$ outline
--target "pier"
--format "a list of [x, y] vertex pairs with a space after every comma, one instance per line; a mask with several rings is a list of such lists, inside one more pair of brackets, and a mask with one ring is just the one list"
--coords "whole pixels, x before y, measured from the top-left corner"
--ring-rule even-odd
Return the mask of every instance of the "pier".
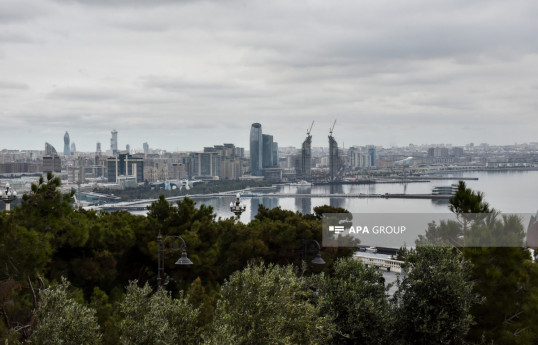
[[[357, 194], [340, 194], [318, 193], [310, 194], [288, 193], [270, 193], [264, 194], [246, 193], [241, 195], [242, 198], [383, 198], [388, 199], [392, 198], [407, 199], [419, 199], [442, 200], [447, 200], [453, 195], [416, 194], [365, 194], [361, 193]], [[97, 210], [102, 210], [110, 212], [118, 210], [137, 211], [141, 211], [146, 210], [146, 206], [157, 200], [149, 199], [129, 202], [112, 203], [101, 205], [90, 206], [85, 208]], [[167, 198], [167, 201], [171, 202], [184, 199], [186, 197], [193, 199], [222, 198], [235, 198], [236, 194], [226, 193], [214, 193], [212, 194], [201, 194], [181, 196]]]

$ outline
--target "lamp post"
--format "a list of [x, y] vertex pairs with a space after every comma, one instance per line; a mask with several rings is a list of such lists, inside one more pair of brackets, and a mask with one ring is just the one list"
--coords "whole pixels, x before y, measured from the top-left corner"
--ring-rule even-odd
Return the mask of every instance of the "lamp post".
[[320, 252], [321, 248], [320, 244], [316, 240], [310, 239], [302, 239], [302, 260], [305, 264], [308, 251], [309, 252], [316, 252], [317, 249], [317, 253], [311, 263], [320, 265], [325, 264], [325, 262], [322, 258]]
[[5, 209], [6, 211], [10, 211], [10, 205], [12, 201], [16, 199], [17, 195], [17, 192], [12, 190], [9, 183], [6, 183], [5, 190], [0, 190], [0, 198], [5, 204]]
[[243, 203], [241, 203], [240, 195], [241, 194], [237, 193], [236, 198], [235, 205], [234, 202], [230, 202], [230, 211], [236, 215], [237, 219], [239, 219], [241, 215], [246, 209], [246, 205]]
[[173, 249], [174, 252], [178, 251], [183, 249], [181, 257], [176, 261], [175, 265], [189, 265], [193, 264], [191, 260], [187, 257], [186, 248], [186, 244], [184, 240], [179, 236], [166, 236], [163, 241], [163, 238], [159, 229], [159, 233], [157, 237], [158, 251], [158, 273], [157, 282], [158, 290], [162, 285], [161, 281], [164, 276], [164, 272], [165, 244], [169, 239], [178, 239], [182, 242], [182, 247]]

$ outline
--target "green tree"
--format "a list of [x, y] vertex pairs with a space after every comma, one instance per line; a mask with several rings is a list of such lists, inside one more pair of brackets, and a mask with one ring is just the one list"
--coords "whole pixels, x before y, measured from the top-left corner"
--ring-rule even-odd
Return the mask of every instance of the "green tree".
[[408, 253], [404, 267], [408, 274], [403, 280], [398, 282], [398, 290], [395, 296], [396, 317], [395, 328], [397, 338], [403, 339], [404, 344], [465, 344], [464, 340], [473, 320], [470, 310], [472, 306], [480, 301], [477, 295], [473, 291], [470, 279], [470, 266], [463, 262], [461, 254], [453, 248], [446, 248], [424, 246]]
[[461, 237], [463, 234], [463, 227], [461, 223], [457, 221], [451, 220], [441, 220], [439, 224], [434, 221], [428, 224], [428, 228], [426, 230], [425, 235], [419, 235], [419, 239], [415, 241], [416, 246], [425, 245], [430, 245], [435, 244], [441, 246], [461, 246]]
[[335, 262], [333, 275], [322, 274], [311, 278], [321, 299], [322, 312], [331, 317], [336, 327], [336, 332], [332, 341], [333, 344], [386, 344], [393, 343], [391, 336], [392, 325], [391, 310], [387, 294], [387, 289], [381, 279], [383, 274], [375, 267], [367, 268], [362, 262], [351, 258], [341, 258]]
[[259, 264], [247, 266], [244, 270], [234, 273], [222, 287], [222, 297], [218, 302], [215, 313], [215, 317], [210, 334], [205, 338], [207, 344], [241, 344], [325, 344], [330, 338], [334, 328], [329, 317], [320, 315], [320, 306], [316, 303], [312, 292], [308, 287], [304, 278], [298, 278], [292, 266], [282, 267], [270, 264], [266, 267]]
[[193, 307], [181, 294], [179, 299], [172, 299], [171, 294], [164, 289], [160, 289], [154, 293], [146, 282], [143, 288], [138, 287], [136, 282], [131, 282], [127, 288], [127, 293], [125, 299], [120, 305], [120, 309], [123, 319], [119, 324], [120, 336], [120, 343], [126, 345], [156, 345], [197, 344], [199, 340], [196, 324], [199, 311]]
[[82, 305], [76, 302], [69, 294], [69, 289], [70, 285], [64, 278], [60, 284], [40, 291], [40, 304], [35, 315], [37, 324], [33, 333], [30, 339], [31, 342], [40, 345], [52, 345], [71, 344], [92, 345], [101, 343], [101, 338], [100, 329], [97, 319], [95, 310]]
[[59, 188], [61, 185], [61, 180], [49, 172], [46, 182], [41, 176], [38, 183], [31, 186], [31, 193], [23, 195], [21, 207], [15, 208], [14, 213], [18, 223], [26, 228], [33, 229], [43, 234], [51, 234], [53, 248], [57, 248], [65, 244], [74, 247], [83, 246], [89, 237], [89, 233], [88, 228], [80, 224], [85, 218], [78, 213], [74, 212], [71, 204], [74, 191], [69, 194], [62, 195]]
[[473, 247], [464, 249], [466, 259], [473, 263], [472, 278], [476, 283], [474, 290], [485, 298], [485, 302], [472, 308], [472, 312], [476, 319], [468, 338], [472, 341], [479, 341], [484, 338], [489, 342], [501, 344], [536, 344], [538, 340], [538, 265], [532, 262], [529, 251], [520, 247]]
[[[523, 246], [525, 234], [520, 219], [512, 215], [505, 215], [501, 217], [484, 201], [482, 193], [473, 191], [460, 181], [458, 192], [450, 201], [450, 210], [462, 217], [467, 247], [463, 249], [465, 259], [472, 263], [471, 279], [475, 282], [473, 290], [485, 299], [484, 303], [478, 304], [471, 309], [476, 321], [472, 326], [467, 336], [468, 340], [475, 342], [485, 341], [489, 343], [508, 344], [536, 344], [538, 339], [538, 265], [531, 260], [530, 252]], [[473, 217], [466, 217], [470, 212], [474, 213]]]
[[474, 191], [467, 187], [465, 181], [459, 181], [458, 186], [457, 192], [454, 196], [450, 198], [450, 203], [449, 207], [450, 211], [456, 214], [475, 213], [490, 213], [489, 205], [484, 199], [484, 194], [481, 192]]

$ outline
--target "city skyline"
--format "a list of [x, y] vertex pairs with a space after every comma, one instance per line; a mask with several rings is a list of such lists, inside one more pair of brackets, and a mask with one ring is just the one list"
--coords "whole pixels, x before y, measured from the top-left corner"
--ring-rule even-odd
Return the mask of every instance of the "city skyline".
[[[375, 143], [368, 143], [364, 142], [358, 143], [338, 143], [338, 149], [347, 149], [353, 147], [380, 147], [385, 149], [396, 148], [404, 149], [412, 146], [417, 148], [422, 147], [458, 147], [462, 148], [471, 146], [478, 147], [484, 145], [495, 147], [504, 147], [508, 146], [529, 144], [534, 145], [538, 144], [538, 139], [533, 141], [523, 141], [510, 143], [506, 142], [497, 144], [488, 142], [469, 142], [458, 144], [447, 142], [442, 142], [420, 143], [412, 142], [401, 145], [383, 145]], [[208, 142], [199, 144], [202, 146], [189, 149], [180, 146], [167, 150], [163, 148], [151, 146], [146, 140], [141, 145], [125, 143], [121, 142], [121, 133], [116, 130], [116, 136], [118, 144], [118, 148], [117, 152], [123, 152], [127, 150], [119, 147], [129, 147], [132, 153], [149, 153], [150, 150], [172, 152], [203, 152], [206, 147], [216, 145], [210, 138]], [[42, 148], [48, 145], [54, 147], [59, 147], [65, 144], [61, 144], [59, 140], [48, 140], [41, 143], [40, 147], [27, 148], [15, 147], [0, 147], [0, 150], [40, 151], [47, 151]], [[319, 143], [312, 139], [312, 135], [310, 135], [311, 145], [311, 149], [324, 149], [329, 150], [329, 142], [327, 142], [327, 136], [318, 136]], [[84, 150], [79, 150], [77, 147], [77, 152], [88, 153], [92, 152], [105, 153], [109, 151], [113, 154], [109, 146], [106, 151], [101, 151], [101, 141], [93, 142], [94, 149]], [[308, 135], [304, 135], [298, 145], [277, 146], [285, 150], [294, 148], [299, 152], [304, 144], [305, 137], [308, 138]], [[238, 145], [234, 142], [233, 144], [244, 149], [249, 153], [249, 139], [247, 139], [245, 145]], [[108, 130], [108, 138], [103, 138], [111, 142], [111, 132]], [[71, 155], [71, 149], [76, 142], [72, 141], [69, 147], [70, 151], [69, 155]], [[338, 136], [334, 134], [334, 138], [339, 141]], [[65, 135], [60, 140], [64, 141]], [[81, 138], [83, 143], [85, 138]]]
[[342, 1], [338, 3], [314, 2], [168, 1], [114, 1], [4, 0], [0, 5], [0, 115], [3, 131], [2, 149], [42, 149], [45, 141], [61, 149], [63, 135], [67, 130], [78, 151], [91, 152], [99, 141], [108, 149], [111, 129], [118, 129], [118, 147], [142, 148], [143, 143], [169, 151], [196, 151], [211, 143], [232, 142], [241, 147], [249, 147], [249, 126], [257, 121], [277, 135], [280, 147], [300, 147], [310, 123], [314, 121], [312, 146], [325, 146], [329, 129], [334, 119], [339, 119], [333, 134], [341, 146], [360, 145], [398, 146], [449, 143], [460, 146], [470, 143], [508, 144], [538, 141], [535, 131], [538, 127], [537, 100], [538, 43], [533, 37], [538, 29], [538, 4], [532, 1], [506, 2], [439, 1], [434, 3], [415, 0], [403, 3]]

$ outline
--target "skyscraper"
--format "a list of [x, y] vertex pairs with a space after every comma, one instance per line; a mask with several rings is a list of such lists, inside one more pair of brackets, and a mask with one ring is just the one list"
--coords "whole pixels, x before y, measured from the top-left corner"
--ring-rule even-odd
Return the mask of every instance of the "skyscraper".
[[118, 140], [117, 135], [118, 133], [114, 128], [111, 133], [110, 147], [112, 151], [113, 154], [116, 154], [118, 151]]
[[149, 152], [149, 144], [146, 142], [144, 142], [143, 145], [143, 150], [144, 154], [148, 154]]
[[129, 155], [130, 153], [130, 146], [128, 143], [126, 146], [126, 151]]
[[101, 147], [101, 143], [99, 142], [97, 142], [96, 147], [96, 153], [99, 154], [102, 152]]
[[70, 154], [70, 137], [67, 131], [66, 131], [64, 135], [64, 148], [63, 152], [65, 156], [71, 155]]
[[43, 171], [44, 173], [49, 172], [61, 172], [61, 160], [57, 153], [56, 149], [53, 146], [46, 142], [45, 145], [45, 154], [43, 157]]
[[332, 182], [336, 180], [339, 169], [340, 168], [339, 153], [338, 145], [331, 132], [331, 133], [328, 138], [329, 138], [329, 178], [330, 182]]
[[71, 143], [70, 150], [70, 155], [74, 155], [76, 151], [76, 145], [73, 141], [73, 143]]
[[310, 182], [311, 178], [311, 163], [312, 157], [311, 150], [312, 136], [308, 132], [305, 140], [302, 144], [301, 155], [299, 165], [298, 173], [299, 177]]
[[272, 152], [273, 156], [273, 167], [279, 167], [279, 163], [278, 148], [278, 144], [277, 142], [273, 142]]
[[45, 144], [45, 155], [56, 155], [57, 153], [56, 149], [50, 144], [47, 141]]
[[262, 167], [265, 168], [272, 168], [273, 166], [273, 136], [271, 135], [266, 134], [262, 134]]
[[263, 164], [262, 160], [263, 156], [263, 151], [262, 146], [263, 144], [262, 127], [260, 123], [253, 123], [251, 127], [250, 136], [250, 149], [251, 171], [251, 175], [256, 176], [263, 176], [262, 170]]

